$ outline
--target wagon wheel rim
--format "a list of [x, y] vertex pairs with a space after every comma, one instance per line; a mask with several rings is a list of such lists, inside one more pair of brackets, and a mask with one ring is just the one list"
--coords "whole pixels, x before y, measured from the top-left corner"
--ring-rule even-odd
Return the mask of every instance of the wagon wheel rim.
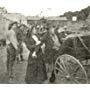
[[66, 79], [66, 82], [63, 83], [65, 83], [69, 83], [70, 80], [70, 83], [75, 83], [81, 84], [84, 83], [88, 83], [88, 80], [86, 72], [84, 68], [80, 62], [78, 61], [80, 60], [78, 60], [74, 57], [67, 54], [65, 54], [60, 56], [59, 56], [56, 61], [55, 64], [54, 73], [55, 71], [56, 78], [59, 80], [57, 81], [61, 80], [63, 82], [64, 79], [65, 82]]

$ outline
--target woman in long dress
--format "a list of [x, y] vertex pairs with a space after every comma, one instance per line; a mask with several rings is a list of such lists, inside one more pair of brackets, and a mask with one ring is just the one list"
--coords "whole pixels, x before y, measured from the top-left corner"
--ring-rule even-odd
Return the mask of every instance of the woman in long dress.
[[36, 42], [33, 37], [33, 35], [37, 37], [38, 40], [38, 36], [35, 34], [37, 33], [35, 28], [32, 28], [32, 31], [29, 33], [28, 31], [28, 35], [26, 37], [26, 41], [25, 42], [27, 47], [30, 51], [29, 58], [28, 59], [28, 63], [27, 67], [26, 76], [25, 80], [27, 84], [42, 84], [47, 78], [46, 69], [45, 65], [42, 51], [41, 47], [42, 43], [41, 45], [42, 41], [40, 44], [40, 41], [37, 45]]

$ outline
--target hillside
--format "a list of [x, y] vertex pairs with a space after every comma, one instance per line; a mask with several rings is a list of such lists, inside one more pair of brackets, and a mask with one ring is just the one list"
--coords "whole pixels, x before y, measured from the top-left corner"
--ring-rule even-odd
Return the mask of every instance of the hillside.
[[90, 13], [90, 6], [87, 7], [79, 11], [72, 12], [70, 11], [66, 12], [62, 15], [60, 16], [64, 16], [68, 18], [67, 19], [71, 20], [73, 16], [77, 16], [78, 21], [82, 20], [86, 20]]

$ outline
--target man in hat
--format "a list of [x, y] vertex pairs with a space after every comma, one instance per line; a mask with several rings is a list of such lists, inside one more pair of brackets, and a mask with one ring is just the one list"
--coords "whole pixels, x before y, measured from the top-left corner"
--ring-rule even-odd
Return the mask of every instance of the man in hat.
[[14, 22], [10, 24], [8, 30], [6, 34], [6, 38], [7, 52], [7, 70], [10, 81], [14, 76], [12, 75], [14, 75], [13, 72], [13, 66], [17, 56], [18, 56], [18, 44], [19, 46], [17, 39], [16, 34], [14, 30], [15, 30], [17, 26], [17, 22]]

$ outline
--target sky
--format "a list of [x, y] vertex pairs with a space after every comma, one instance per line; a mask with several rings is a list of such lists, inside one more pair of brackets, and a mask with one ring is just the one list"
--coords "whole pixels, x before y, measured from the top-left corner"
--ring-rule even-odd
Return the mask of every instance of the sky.
[[8, 12], [13, 13], [21, 13], [25, 15], [26, 16], [37, 16], [35, 15], [44, 16], [57, 16], [61, 15], [65, 12], [70, 11], [78, 11], [84, 8], [85, 8], [90, 5], [90, 0], [0, 0], [0, 5], [1, 7], [5, 7], [8, 11]]

